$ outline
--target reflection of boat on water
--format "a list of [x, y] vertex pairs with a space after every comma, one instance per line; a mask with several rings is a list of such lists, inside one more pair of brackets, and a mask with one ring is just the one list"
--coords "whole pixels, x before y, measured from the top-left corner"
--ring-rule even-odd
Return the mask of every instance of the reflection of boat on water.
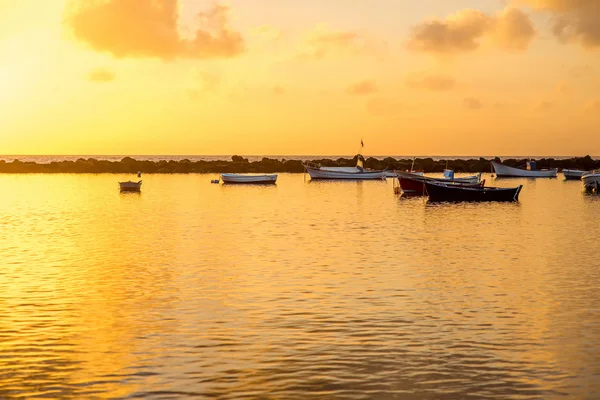
[[588, 173], [588, 171], [579, 170], [567, 169], [563, 169], [562, 172], [566, 180], [581, 180], [584, 174]]
[[513, 188], [483, 187], [469, 187], [443, 184], [438, 182], [425, 182], [426, 190], [430, 201], [435, 202], [499, 202], [503, 202], [518, 201], [518, 197], [523, 185]]
[[220, 175], [223, 183], [234, 184], [275, 184], [277, 180], [278, 174], [266, 175], [253, 175], [231, 174], [225, 173]]
[[492, 168], [495, 172], [497, 177], [524, 177], [528, 178], [549, 177], [557, 177], [558, 168], [542, 170], [536, 170], [536, 162], [531, 160], [532, 161], [527, 161], [527, 169], [518, 168], [510, 167], [494, 161], [491, 161]]
[[[442, 178], [424, 176], [406, 172], [397, 172], [397, 177], [399, 182], [399, 186], [403, 193], [416, 195], [414, 194], [425, 195], [425, 182], [433, 182], [442, 183], [448, 185], [474, 187], [480, 187], [484, 185], [485, 181], [481, 181], [481, 174], [467, 177], [455, 178], [453, 171], [446, 170]], [[399, 192], [396, 188], [394, 192], [398, 193]]]
[[592, 191], [598, 193], [599, 193], [600, 185], [600, 170], [596, 170], [585, 174], [582, 177], [583, 184], [586, 191]]
[[129, 181], [125, 182], [119, 182], [120, 191], [123, 192], [139, 192], [141, 191], [142, 181], [135, 182]]

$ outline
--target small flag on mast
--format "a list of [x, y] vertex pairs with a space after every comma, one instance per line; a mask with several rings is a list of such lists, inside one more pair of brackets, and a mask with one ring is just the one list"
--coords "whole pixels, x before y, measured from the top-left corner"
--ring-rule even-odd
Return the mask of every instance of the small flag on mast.
[[361, 141], [361, 147], [364, 147], [364, 144], [362, 138]]

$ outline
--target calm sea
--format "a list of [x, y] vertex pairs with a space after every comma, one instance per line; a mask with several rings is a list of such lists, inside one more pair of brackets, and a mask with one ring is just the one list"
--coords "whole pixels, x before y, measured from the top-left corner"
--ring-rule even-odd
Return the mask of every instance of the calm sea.
[[[50, 156], [46, 155], [0, 155], [0, 160], [11, 162], [16, 159], [25, 162], [49, 163], [55, 161], [62, 161], [66, 160], [75, 161], [81, 158], [87, 159], [92, 158], [100, 160], [121, 161], [126, 155], [54, 155]], [[213, 161], [222, 160], [231, 161], [232, 155], [214, 155], [210, 156], [202, 155], [129, 155], [136, 160], [145, 160], [158, 161], [162, 160], [171, 161], [169, 160], [179, 161], [186, 159], [193, 161]], [[312, 160], [325, 159], [352, 158], [353, 155], [270, 155], [264, 156], [262, 155], [242, 156], [250, 161], [260, 161], [264, 157], [276, 159], [297, 160]], [[383, 159], [387, 157], [392, 157], [396, 159], [403, 159], [424, 158], [430, 157], [435, 160], [476, 159], [483, 157], [487, 159], [492, 159], [497, 156], [454, 156], [450, 155], [442, 156], [419, 156], [398, 155], [394, 156], [372, 156], [378, 159]], [[518, 159], [540, 159], [544, 158], [565, 159], [571, 158], [574, 156], [501, 156], [500, 159], [507, 159], [511, 158]], [[366, 157], [371, 157], [371, 155], [366, 155]], [[594, 159], [599, 158], [594, 156]]]
[[309, 182], [301, 175], [281, 174], [275, 187], [236, 187], [209, 184], [214, 175], [146, 175], [142, 194], [118, 194], [116, 181], [131, 177], [114, 175], [0, 175], [0, 399], [10, 398], [281, 399], [504, 399], [600, 398], [600, 198], [582, 193], [582, 183], [559, 180], [486, 180], [500, 186], [524, 185], [519, 204], [429, 204], [422, 199], [405, 199], [393, 194], [392, 182]]

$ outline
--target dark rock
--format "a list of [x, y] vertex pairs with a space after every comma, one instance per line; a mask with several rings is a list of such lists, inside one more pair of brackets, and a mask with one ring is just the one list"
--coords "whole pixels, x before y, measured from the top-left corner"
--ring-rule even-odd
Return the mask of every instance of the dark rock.
[[[164, 161], [136, 160], [128, 156], [119, 161], [98, 160], [91, 158], [86, 160], [81, 158], [76, 161], [55, 161], [45, 164], [38, 164], [34, 162], [22, 162], [17, 159], [10, 162], [0, 161], [0, 173], [123, 173], [134, 174], [140, 171], [144, 173], [220, 173], [224, 172], [241, 173], [249, 172], [264, 173], [277, 173], [281, 172], [298, 173], [305, 172], [301, 160], [281, 160], [265, 157], [260, 160], [251, 163], [245, 158], [238, 156], [234, 156], [231, 161], [193, 161], [186, 159], [179, 161]], [[442, 172], [446, 167], [457, 172], [473, 173], [482, 172], [491, 172], [490, 160], [484, 158], [464, 160], [442, 160], [436, 161], [431, 158], [397, 160], [391, 157], [380, 159], [370, 157], [364, 161], [365, 168], [396, 170], [409, 170], [414, 165], [414, 169], [422, 170], [426, 173]], [[544, 158], [537, 160], [537, 168], [548, 168], [592, 170], [600, 168], [600, 160], [595, 160], [589, 156], [559, 160], [551, 158]], [[352, 158], [340, 158], [335, 160], [324, 158], [312, 162], [325, 166], [349, 167], [357, 165], [358, 155]], [[494, 160], [513, 167], [524, 167], [526, 159], [507, 159], [502, 161], [496, 156]]]

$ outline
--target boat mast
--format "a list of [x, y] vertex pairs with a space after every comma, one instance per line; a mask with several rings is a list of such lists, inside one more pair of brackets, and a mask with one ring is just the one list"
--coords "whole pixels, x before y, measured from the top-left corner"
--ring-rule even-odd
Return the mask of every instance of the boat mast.
[[358, 152], [357, 163], [357, 168], [364, 168], [362, 159], [363, 158], [362, 153], [362, 151], [364, 147], [364, 143], [362, 138], [361, 137], [360, 147]]

